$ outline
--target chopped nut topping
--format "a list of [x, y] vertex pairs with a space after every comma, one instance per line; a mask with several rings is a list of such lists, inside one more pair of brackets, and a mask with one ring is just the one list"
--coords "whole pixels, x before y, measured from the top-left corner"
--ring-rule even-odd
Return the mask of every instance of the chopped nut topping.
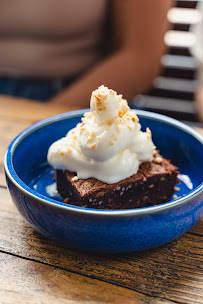
[[75, 143], [77, 142], [77, 137], [76, 136], [72, 136], [72, 142]]
[[118, 113], [118, 117], [122, 118], [124, 113], [122, 112], [124, 111], [119, 111]]
[[146, 129], [147, 139], [151, 140], [152, 135], [151, 130], [147, 127]]
[[121, 111], [119, 111], [118, 115], [121, 119], [121, 122], [119, 123], [124, 123], [128, 121], [133, 121], [135, 123], [139, 121], [138, 116], [137, 118], [136, 112], [130, 111], [132, 112], [124, 112], [124, 109], [121, 113]]
[[175, 193], [173, 196], [173, 197], [175, 200], [179, 198], [178, 197]]
[[84, 115], [85, 117], [89, 119], [90, 118], [92, 118], [93, 114], [90, 112], [86, 112]]
[[95, 133], [93, 132], [92, 131], [89, 135], [89, 137], [88, 137], [86, 142], [88, 143], [92, 141], [94, 137]]
[[86, 141], [86, 143], [90, 143], [92, 140], [91, 136], [90, 138], [89, 136]]
[[102, 191], [100, 192], [98, 192], [95, 197], [97, 198], [102, 197], [104, 196], [104, 192]]
[[155, 148], [153, 151], [153, 156], [156, 155], [157, 152]]
[[68, 197], [64, 199], [64, 203], [68, 203], [70, 200]]
[[97, 89], [96, 91], [94, 91], [92, 95], [95, 99], [95, 103], [97, 110], [97, 111], [102, 112], [100, 111], [105, 111], [106, 109], [105, 99], [107, 98], [107, 95], [99, 93], [98, 93]]
[[106, 106], [102, 106], [104, 107], [98, 107], [98, 110], [99, 112], [104, 111], [106, 110]]
[[124, 113], [127, 113], [129, 110], [130, 109], [128, 105], [127, 104], [127, 100], [123, 99], [122, 98], [123, 103], [122, 108]]
[[89, 148], [90, 150], [94, 150], [96, 147], [96, 143], [94, 143], [90, 145]]
[[85, 132], [85, 128], [84, 127], [80, 127], [80, 135], [84, 130]]
[[68, 153], [72, 153], [72, 149], [69, 147], [67, 147], [67, 151]]
[[180, 191], [180, 188], [178, 187], [174, 187], [174, 189], [176, 192]]
[[155, 162], [160, 164], [161, 162], [162, 164], [163, 159], [160, 157], [156, 157]]
[[71, 180], [73, 182], [78, 180], [79, 179], [78, 176], [74, 176]]
[[106, 122], [108, 125], [112, 125], [113, 122], [115, 122], [111, 119]]

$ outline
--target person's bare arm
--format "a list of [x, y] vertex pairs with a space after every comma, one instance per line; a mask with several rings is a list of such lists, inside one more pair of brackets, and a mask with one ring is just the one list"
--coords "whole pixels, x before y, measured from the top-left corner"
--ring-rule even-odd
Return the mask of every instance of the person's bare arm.
[[153, 80], [159, 72], [160, 68], [160, 59], [165, 50], [164, 39], [164, 34], [168, 28], [167, 13], [172, 4], [172, 0], [113, 0], [114, 38], [116, 41], [116, 51], [95, 66], [79, 79], [61, 93], [50, 101], [54, 102], [72, 105], [79, 107], [88, 107], [89, 103], [91, 92], [99, 86], [103, 84], [115, 90], [129, 100], [146, 89], [151, 85]]

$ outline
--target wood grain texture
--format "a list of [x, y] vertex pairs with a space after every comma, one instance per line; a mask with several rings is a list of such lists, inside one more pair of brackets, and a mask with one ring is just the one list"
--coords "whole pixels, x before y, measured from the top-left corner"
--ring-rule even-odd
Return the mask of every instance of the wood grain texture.
[[164, 246], [143, 252], [120, 255], [93, 255], [82, 252], [72, 251], [44, 237], [29, 227], [17, 212], [6, 189], [1, 189], [0, 206], [0, 250], [32, 261], [37, 261], [47, 265], [59, 268], [65, 271], [71, 272], [104, 281], [114, 285], [120, 286], [154, 298], [180, 303], [203, 303], [203, 221], [201, 221], [188, 233], [176, 240]]
[[46, 103], [33, 101], [24, 99], [14, 98], [6, 96], [0, 96], [0, 110], [1, 108], [0, 115], [3, 117], [9, 117], [17, 119], [23, 119], [29, 120], [27, 119], [38, 121], [45, 118], [64, 112], [73, 110], [75, 107], [53, 104]]
[[[47, 265], [37, 262], [18, 258], [18, 257], [10, 255], [4, 253], [0, 253], [0, 266], [1, 270], [0, 285], [1, 304], [6, 303], [20, 304], [24, 303], [29, 304], [40, 303], [49, 304], [76, 303], [80, 302], [85, 303], [135, 303], [135, 299], [137, 304], [146, 303], [150, 303], [159, 304], [163, 303], [162, 299], [151, 298], [131, 290], [114, 285], [101, 281], [69, 272], [63, 269]], [[170, 301], [165, 301], [169, 304], [173, 302]]]
[[0, 150], [0, 185], [2, 185], [6, 186], [6, 184], [3, 167], [3, 162], [5, 153], [8, 146], [13, 139], [21, 132], [26, 128], [31, 125], [34, 121], [23, 119], [18, 119], [9, 117], [5, 117], [0, 115], [0, 141], [1, 145]]

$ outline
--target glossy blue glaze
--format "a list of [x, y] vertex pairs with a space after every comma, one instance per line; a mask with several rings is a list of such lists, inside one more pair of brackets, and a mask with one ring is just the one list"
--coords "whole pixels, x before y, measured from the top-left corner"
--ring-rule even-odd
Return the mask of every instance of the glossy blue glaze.
[[53, 197], [46, 192], [46, 186], [52, 184], [52, 170], [48, 164], [46, 158], [48, 149], [51, 143], [63, 136], [80, 121], [84, 109], [55, 116], [42, 121], [30, 127], [16, 137], [9, 147], [5, 156], [5, 169], [9, 191], [20, 213], [33, 228], [48, 237], [64, 244], [71, 248], [90, 251], [120, 253], [147, 249], [164, 244], [176, 238], [191, 228], [203, 215], [203, 139], [196, 131], [182, 123], [162, 115], [141, 111], [137, 111], [143, 129], [149, 127], [152, 131], [154, 143], [165, 158], [169, 158], [179, 169], [181, 174], [190, 179], [189, 188], [187, 183], [180, 183], [181, 192], [177, 193], [182, 198], [157, 206], [128, 210], [103, 210], [87, 209], [64, 204], [59, 197]]

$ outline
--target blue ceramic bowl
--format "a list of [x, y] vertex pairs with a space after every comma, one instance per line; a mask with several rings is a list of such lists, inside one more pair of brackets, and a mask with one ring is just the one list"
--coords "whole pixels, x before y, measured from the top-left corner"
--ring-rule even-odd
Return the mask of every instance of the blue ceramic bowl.
[[71, 248], [89, 251], [115, 253], [143, 250], [164, 244], [178, 237], [190, 229], [203, 215], [203, 139], [201, 135], [183, 123], [162, 115], [141, 111], [137, 111], [143, 130], [148, 126], [152, 131], [153, 141], [164, 157], [171, 160], [179, 168], [181, 181], [180, 190], [177, 194], [180, 198], [160, 205], [130, 210], [102, 210], [88, 209], [64, 204], [59, 196], [55, 196], [52, 187], [52, 170], [47, 161], [47, 152], [50, 144], [63, 136], [80, 121], [81, 117], [85, 110], [79, 110], [58, 115], [36, 123], [17, 136], [10, 145], [5, 156], [5, 169], [8, 186], [11, 196], [20, 213], [31, 226], [39, 232], [52, 239], [60, 242]]

